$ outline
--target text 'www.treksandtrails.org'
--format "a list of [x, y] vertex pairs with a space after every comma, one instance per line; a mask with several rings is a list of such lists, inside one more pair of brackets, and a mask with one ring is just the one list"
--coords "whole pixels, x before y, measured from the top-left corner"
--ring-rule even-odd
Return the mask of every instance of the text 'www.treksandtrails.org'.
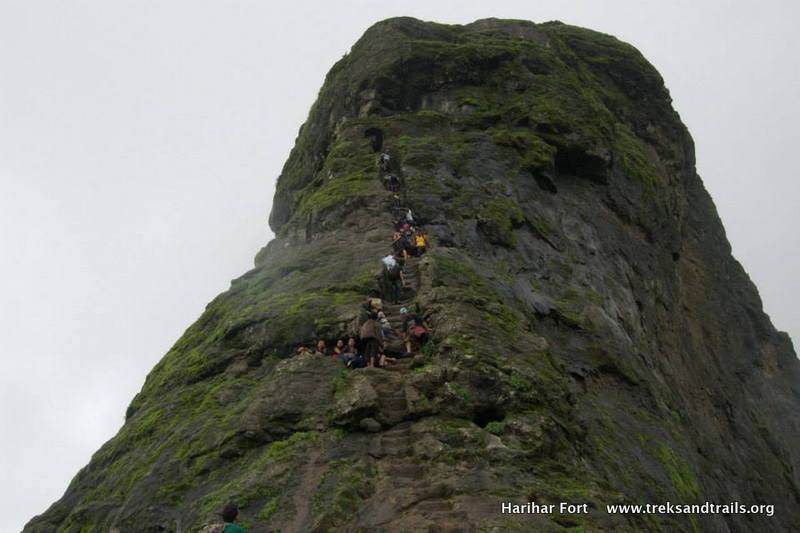
[[606, 509], [609, 514], [724, 514], [728, 515], [737, 514], [765, 514], [771, 518], [774, 514], [774, 505], [761, 504], [747, 505], [736, 502], [725, 504], [716, 504], [709, 502], [701, 504], [676, 504], [669, 502], [661, 504], [645, 504], [641, 505], [631, 504], [612, 504], [606, 505]]
[[[606, 504], [606, 510], [607, 514], [722, 514], [726, 515], [745, 514], [764, 514], [770, 517], [774, 516], [774, 504], [758, 504], [748, 505], [737, 502], [718, 504], [707, 502], [700, 504], [677, 504], [668, 501], [660, 504]], [[521, 504], [516, 504], [509, 502], [503, 502], [501, 508], [502, 514], [584, 514], [589, 512], [587, 503], [578, 504], [563, 502], [559, 504], [543, 504], [532, 502]]]

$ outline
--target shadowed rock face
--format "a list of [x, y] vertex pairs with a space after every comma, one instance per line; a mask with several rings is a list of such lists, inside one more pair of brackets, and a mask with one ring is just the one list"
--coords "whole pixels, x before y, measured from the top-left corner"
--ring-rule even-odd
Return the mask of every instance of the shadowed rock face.
[[[635, 49], [609, 36], [557, 23], [485, 20], [464, 26], [447, 26], [398, 17], [374, 25], [330, 71], [280, 177], [270, 223], [278, 236], [256, 256], [256, 266], [215, 299], [153, 370], [128, 409], [125, 425], [73, 480], [62, 499], [27, 525], [25, 531], [152, 531], [195, 530], [216, 521], [216, 514], [229, 499], [242, 505], [242, 520], [252, 531], [361, 530], [559, 530], [573, 526], [620, 531], [648, 529], [722, 531], [789, 530], [800, 523], [799, 366], [788, 335], [774, 330], [746, 273], [734, 259], [712, 201], [695, 172], [692, 140], [673, 109], [660, 76]], [[429, 253], [409, 267], [405, 304], [418, 307], [434, 328], [433, 339], [419, 354], [389, 370], [346, 371], [331, 359], [292, 355], [296, 344], [321, 337], [332, 340], [357, 330], [365, 297], [379, 295], [379, 258], [388, 251], [395, 203], [412, 208], [433, 241]], [[607, 515], [608, 503], [663, 503], [773, 503], [776, 515]], [[588, 514], [502, 515], [500, 501], [588, 504]], [[387, 149], [402, 186], [399, 203], [382, 186], [373, 149]], [[386, 306], [395, 321], [398, 306]]]

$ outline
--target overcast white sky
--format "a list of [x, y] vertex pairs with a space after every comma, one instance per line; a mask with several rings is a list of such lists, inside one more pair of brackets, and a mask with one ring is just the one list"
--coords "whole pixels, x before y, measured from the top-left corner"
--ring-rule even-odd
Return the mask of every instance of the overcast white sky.
[[407, 14], [428, 20], [463, 23], [490, 16], [546, 21], [556, 19], [610, 33], [638, 47], [661, 72], [696, 143], [698, 167], [718, 206], [736, 255], [757, 284], [774, 323], [797, 339], [800, 334], [800, 297], [797, 222], [800, 193], [796, 171], [800, 115], [796, 37], [799, 25], [797, 1], [503, 1], [295, 2], [197, 1], [70, 1], [0, 0], [0, 387], [0, 511], [5, 529], [15, 530], [61, 495], [74, 474], [121, 425], [125, 408], [152, 367], [215, 295], [251, 266], [254, 253], [271, 238], [267, 223], [275, 179], [328, 69], [374, 21]]

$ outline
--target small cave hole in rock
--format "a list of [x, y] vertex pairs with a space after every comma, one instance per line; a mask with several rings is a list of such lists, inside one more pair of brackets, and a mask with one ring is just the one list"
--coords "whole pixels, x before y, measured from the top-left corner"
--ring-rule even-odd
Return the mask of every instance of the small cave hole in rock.
[[600, 182], [605, 182], [605, 161], [600, 157], [587, 153], [583, 149], [576, 147], [568, 147], [558, 146], [554, 160], [555, 167], [557, 175], [564, 175], [584, 177]]
[[369, 139], [371, 147], [373, 152], [377, 153], [381, 151], [383, 147], [383, 134], [381, 130], [377, 128], [369, 128], [364, 132], [364, 136]]
[[477, 408], [476, 409], [473, 416], [473, 422], [480, 427], [485, 427], [488, 423], [502, 421], [505, 417], [503, 410], [496, 406], [490, 406]]

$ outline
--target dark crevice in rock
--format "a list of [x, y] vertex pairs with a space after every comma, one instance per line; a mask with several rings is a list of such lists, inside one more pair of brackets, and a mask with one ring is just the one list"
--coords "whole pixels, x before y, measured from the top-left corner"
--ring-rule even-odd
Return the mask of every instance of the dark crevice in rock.
[[483, 428], [488, 424], [492, 422], [501, 422], [505, 417], [505, 413], [503, 409], [498, 406], [483, 406], [479, 407], [476, 407], [472, 419], [475, 424]]
[[554, 162], [556, 171], [559, 176], [573, 176], [586, 178], [605, 185], [608, 181], [608, 161], [600, 156], [589, 153], [583, 148], [575, 146], [563, 145], [559, 145], [557, 149]]
[[364, 136], [369, 139], [372, 151], [376, 153], [380, 152], [383, 148], [383, 132], [378, 128], [369, 128], [364, 132]]
[[548, 173], [534, 172], [533, 175], [536, 182], [539, 187], [543, 190], [548, 192], [555, 195], [558, 191], [554, 179], [552, 175]]

